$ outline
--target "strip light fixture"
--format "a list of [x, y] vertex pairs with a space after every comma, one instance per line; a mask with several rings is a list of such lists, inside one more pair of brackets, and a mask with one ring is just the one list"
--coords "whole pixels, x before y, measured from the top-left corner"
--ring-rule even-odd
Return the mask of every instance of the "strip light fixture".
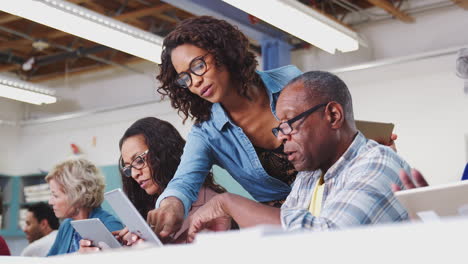
[[38, 105], [55, 103], [58, 99], [53, 95], [55, 95], [55, 91], [44, 87], [8, 77], [9, 76], [0, 75], [0, 96], [15, 100]]
[[160, 63], [160, 57], [162, 50], [162, 38], [156, 35], [119, 21], [72, 3], [62, 0], [15, 0], [13, 1], [2, 1], [0, 8], [3, 11], [62, 31], [130, 54], [156, 63]]
[[262, 1], [230, 0], [222, 0], [225, 2], [254, 16], [315, 46], [332, 54], [337, 50], [344, 52], [348, 52], [357, 50], [361, 41], [356, 32], [348, 28], [317, 11], [303, 4], [296, 0], [276, 0]]

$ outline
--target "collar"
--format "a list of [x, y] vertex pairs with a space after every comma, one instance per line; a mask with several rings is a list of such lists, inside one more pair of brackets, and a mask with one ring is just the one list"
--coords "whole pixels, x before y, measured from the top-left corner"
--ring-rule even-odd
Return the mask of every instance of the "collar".
[[[270, 106], [274, 109], [275, 100], [274, 97], [281, 92], [283, 86], [276, 81], [273, 77], [272, 79], [272, 74], [279, 70], [277, 69], [267, 71], [260, 71], [256, 70], [256, 72], [261, 78], [266, 88], [266, 91], [268, 95], [270, 103]], [[218, 130], [222, 130], [222, 129], [228, 122], [232, 124], [232, 122], [220, 103], [214, 103], [211, 108], [212, 118], [215, 126]]]
[[220, 103], [214, 103], [212, 106], [211, 113], [212, 111], [212, 119], [215, 126], [218, 130], [222, 130], [222, 129], [226, 123], [230, 122], [230, 120], [227, 114], [223, 108]]
[[88, 218], [93, 218], [98, 216], [95, 215], [97, 215], [103, 210], [101, 206], [95, 208], [93, 208], [90, 213]]
[[324, 176], [324, 180], [326, 181], [340, 174], [343, 169], [345, 169], [346, 165], [358, 155], [361, 148], [363, 146], [367, 143], [367, 139], [365, 137], [362, 133], [358, 131], [357, 134], [348, 148], [343, 154], [328, 170]]

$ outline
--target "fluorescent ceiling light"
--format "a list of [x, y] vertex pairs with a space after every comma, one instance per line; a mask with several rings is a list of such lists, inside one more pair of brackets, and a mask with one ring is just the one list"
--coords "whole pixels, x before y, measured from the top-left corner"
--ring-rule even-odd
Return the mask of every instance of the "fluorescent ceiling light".
[[1, 75], [0, 78], [0, 96], [15, 100], [38, 105], [55, 103], [58, 99], [52, 95], [55, 95], [55, 91], [33, 84], [23, 81], [14, 79]]
[[103, 15], [63, 0], [14, 0], [10, 1], [1, 1], [0, 10], [7, 12], [62, 31], [127, 53], [156, 63], [160, 63], [160, 57], [162, 50], [162, 38], [156, 35]]
[[359, 47], [359, 38], [356, 32], [355, 32], [315, 10], [303, 4], [296, 0], [281, 0], [259, 1], [233, 0], [222, 0], [225, 2], [268, 23], [293, 35], [317, 47], [330, 53], [334, 54], [336, 49], [342, 52], [356, 51]]

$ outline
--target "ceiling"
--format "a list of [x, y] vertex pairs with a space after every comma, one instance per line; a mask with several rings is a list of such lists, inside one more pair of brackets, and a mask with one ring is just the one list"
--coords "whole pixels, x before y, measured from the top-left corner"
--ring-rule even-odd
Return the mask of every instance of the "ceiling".
[[[119, 67], [132, 70], [132, 63], [138, 62], [142, 59], [130, 55], [31, 21], [0, 11], [0, 72], [8, 72], [17, 76], [22, 79], [34, 82], [40, 82], [57, 78], [107, 69], [111, 67]], [[190, 12], [167, 3], [172, 1], [146, 0], [67, 0], [71, 2], [163, 37], [171, 31], [179, 21], [194, 16]], [[336, 20], [352, 28], [357, 25], [388, 18], [398, 19], [405, 23], [415, 22], [410, 13], [416, 10], [410, 10], [407, 0], [299, 0], [303, 3], [321, 11]], [[244, 13], [245, 18], [252, 27], [268, 28], [281, 34], [295, 49], [306, 47], [310, 45], [255, 18]], [[468, 8], [467, 0], [446, 0], [430, 7], [434, 8], [444, 5], [452, 5], [457, 4], [464, 9]], [[257, 41], [252, 38], [252, 48], [260, 52]], [[195, 2], [213, 5], [216, 1], [200, 1]]]

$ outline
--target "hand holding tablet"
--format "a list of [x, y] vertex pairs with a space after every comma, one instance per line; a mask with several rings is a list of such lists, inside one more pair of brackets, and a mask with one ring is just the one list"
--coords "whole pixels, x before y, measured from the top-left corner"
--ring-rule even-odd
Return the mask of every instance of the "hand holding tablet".
[[112, 208], [131, 233], [135, 234], [142, 239], [147, 242], [153, 243], [157, 246], [162, 246], [162, 243], [143, 218], [128, 198], [123, 192], [120, 188], [104, 193], [105, 200], [111, 205]]
[[91, 246], [97, 247], [101, 249], [114, 248], [118, 248], [123, 247], [114, 236], [98, 218], [90, 218], [92, 219], [79, 220], [75, 220], [70, 222], [73, 227], [80, 235], [84, 239], [91, 241]]

